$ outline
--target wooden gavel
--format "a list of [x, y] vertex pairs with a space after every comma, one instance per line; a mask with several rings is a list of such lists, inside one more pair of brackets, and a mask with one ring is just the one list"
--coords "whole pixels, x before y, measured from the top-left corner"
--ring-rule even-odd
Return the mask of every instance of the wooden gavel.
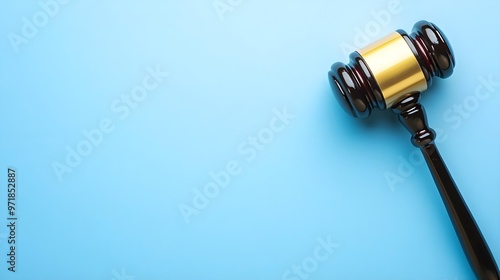
[[398, 115], [399, 120], [412, 135], [411, 140], [412, 144], [421, 150], [447, 210], [462, 247], [477, 278], [483, 280], [500, 280], [500, 274], [492, 254], [481, 232], [460, 193], [434, 142], [436, 134], [434, 130], [428, 127], [425, 111], [419, 102], [420, 94], [432, 85], [433, 77], [448, 78], [453, 72], [455, 61], [451, 46], [441, 30], [435, 25], [426, 21], [419, 21], [414, 26], [411, 34], [398, 30], [383, 38], [351, 54], [349, 64], [337, 63], [333, 64], [328, 74], [331, 87], [338, 101], [346, 112], [357, 118], [367, 118], [374, 108], [384, 110], [389, 108]]

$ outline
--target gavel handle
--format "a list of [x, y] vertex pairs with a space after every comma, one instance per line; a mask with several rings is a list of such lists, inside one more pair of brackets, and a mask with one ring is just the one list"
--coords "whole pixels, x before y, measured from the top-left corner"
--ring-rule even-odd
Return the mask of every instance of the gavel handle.
[[434, 143], [435, 135], [435, 131], [429, 128], [424, 108], [419, 103], [420, 93], [415, 93], [405, 98], [392, 106], [392, 111], [397, 114], [400, 121], [412, 135], [411, 141], [413, 145], [421, 149], [426, 161], [449, 215], [451, 220], [470, 265], [478, 279], [483, 280], [500, 280], [500, 274], [492, 254], [480, 230], [461, 195]]
[[466, 256], [478, 279], [485, 280], [500, 280], [500, 275], [497, 266], [490, 250], [481, 232], [460, 193], [443, 160], [435, 144], [432, 143], [421, 148], [423, 154], [446, 208]]

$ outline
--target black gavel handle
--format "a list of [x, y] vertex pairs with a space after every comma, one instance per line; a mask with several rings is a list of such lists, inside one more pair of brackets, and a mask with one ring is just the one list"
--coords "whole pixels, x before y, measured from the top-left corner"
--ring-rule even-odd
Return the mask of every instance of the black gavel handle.
[[435, 132], [428, 127], [425, 111], [418, 102], [419, 98], [419, 92], [407, 97], [392, 107], [392, 111], [398, 115], [400, 121], [412, 135], [412, 141], [413, 145], [420, 148], [423, 154], [446, 208], [462, 247], [466, 255], [470, 265], [477, 278], [481, 280], [500, 280], [500, 274], [493, 256], [482, 234], [458, 189], [439, 152], [434, 142], [435, 136]]
[[500, 276], [497, 266], [490, 250], [482, 234], [450, 174], [435, 144], [430, 144], [421, 148], [423, 154], [433, 177], [459, 239], [462, 247], [466, 254], [468, 260], [478, 279], [493, 280], [500, 280]]

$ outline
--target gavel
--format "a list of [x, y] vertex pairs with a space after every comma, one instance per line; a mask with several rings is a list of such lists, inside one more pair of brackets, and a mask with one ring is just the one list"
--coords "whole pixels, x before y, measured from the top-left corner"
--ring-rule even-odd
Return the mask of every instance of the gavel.
[[338, 62], [332, 65], [328, 75], [331, 88], [342, 108], [349, 114], [356, 118], [367, 118], [375, 108], [382, 110], [390, 109], [397, 115], [399, 120], [411, 134], [411, 143], [421, 150], [443, 201], [467, 259], [477, 278], [483, 280], [500, 280], [500, 274], [493, 256], [481, 232], [442, 158], [434, 142], [437, 133], [429, 127], [424, 107], [419, 103], [420, 94], [431, 86], [434, 77], [446, 78], [452, 75], [455, 65], [455, 58], [449, 41], [437, 26], [427, 21], [418, 21], [413, 27], [411, 34], [398, 30], [375, 42], [349, 55], [350, 62], [346, 64]]

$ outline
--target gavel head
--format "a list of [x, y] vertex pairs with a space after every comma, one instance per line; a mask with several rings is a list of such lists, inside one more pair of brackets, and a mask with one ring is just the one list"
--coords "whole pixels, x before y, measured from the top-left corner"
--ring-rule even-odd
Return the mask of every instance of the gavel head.
[[357, 118], [367, 118], [374, 107], [383, 110], [390, 108], [397, 102], [414, 93], [425, 91], [432, 83], [433, 77], [448, 78], [453, 72], [455, 61], [451, 46], [442, 31], [435, 25], [426, 21], [419, 21], [414, 25], [412, 33], [408, 35], [405, 31], [399, 30], [357, 51], [350, 54], [350, 64], [345, 64], [338, 62], [332, 65], [329, 74], [330, 85], [337, 99], [345, 111]]

